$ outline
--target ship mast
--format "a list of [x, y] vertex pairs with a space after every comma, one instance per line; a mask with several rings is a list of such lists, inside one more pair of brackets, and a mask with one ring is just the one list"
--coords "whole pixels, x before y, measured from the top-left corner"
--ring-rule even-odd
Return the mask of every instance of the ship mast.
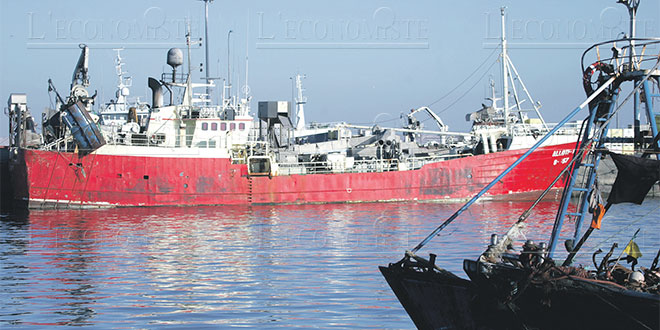
[[635, 40], [634, 39], [636, 35], [636, 15], [637, 9], [639, 5], [640, 0], [620, 0], [617, 2], [624, 4], [627, 8], [629, 12], [630, 20], [630, 32], [629, 39], [630, 45], [629, 60], [630, 66], [631, 64], [630, 70], [633, 70], [635, 68], [631, 66], [633, 66], [635, 58], [634, 48], [635, 44]]
[[522, 112], [525, 111], [521, 107], [522, 102], [518, 96], [516, 85], [516, 81], [524, 92], [532, 106], [536, 115], [545, 129], [547, 130], [548, 127], [539, 110], [540, 106], [540, 103], [535, 103], [518, 72], [515, 66], [508, 55], [508, 43], [505, 32], [505, 11], [506, 7], [501, 7], [501, 44], [502, 52], [501, 56], [502, 64], [503, 94], [503, 109], [506, 129], [510, 134], [509, 111], [509, 82], [513, 90], [513, 95], [517, 110], [521, 121], [524, 119]]
[[116, 61], [116, 72], [118, 79], [116, 98], [117, 98], [116, 103], [121, 104], [127, 102], [125, 97], [129, 95], [129, 91], [127, 87], [130, 87], [129, 77], [125, 79], [123, 75], [126, 73], [123, 70], [124, 63], [122, 61], [121, 52], [124, 48], [112, 49], [117, 52]]
[[[626, 6], [628, 10], [630, 18], [630, 33], [628, 38], [630, 47], [628, 55], [628, 66], [627, 68], [629, 72], [633, 72], [636, 68], [635, 48], [636, 22], [636, 14], [639, 4], [639, 0], [618, 0], [618, 2]], [[641, 147], [643, 141], [641, 129], [639, 102], [640, 96], [639, 90], [636, 89], [634, 93], [633, 112], [633, 131], [634, 137], [633, 137], [635, 148]]]
[[227, 34], [227, 86], [228, 92], [227, 97], [231, 99], [232, 98], [231, 91], [231, 86], [232, 88], [231, 81], [231, 71], [230, 50], [230, 39], [231, 35], [233, 32], [233, 30], [229, 30]]
[[504, 114], [505, 126], [508, 133], [509, 129], [509, 102], [508, 79], [509, 81], [508, 74], [509, 76], [507, 61], [508, 63], [507, 46], [507, 42], [505, 34], [505, 11], [506, 7], [501, 7], [501, 39], [502, 55], [501, 62], [502, 66], [503, 82], [503, 90]]
[[297, 111], [296, 115], [297, 119], [295, 130], [304, 130], [305, 126], [304, 105], [307, 99], [303, 95], [302, 80], [305, 76], [298, 73], [295, 78], [297, 92], [296, 103]]
[[184, 94], [184, 98], [188, 106], [192, 108], [193, 101], [192, 88], [192, 84], [191, 80], [192, 76], [191, 57], [191, 43], [192, 45], [190, 22], [188, 22], [187, 27], [188, 30], [186, 36], [187, 51], [188, 73], [186, 84], [186, 90]]
[[248, 72], [249, 74], [249, 41], [250, 29], [249, 12], [248, 14], [247, 21], [246, 44], [245, 68], [245, 85], [243, 89], [246, 101], [249, 97], [249, 86], [248, 81], [249, 77]]
[[205, 69], [206, 75], [205, 80], [207, 85], [206, 90], [207, 97], [210, 97], [210, 79], [209, 72], [210, 74], [209, 59], [209, 48], [208, 25], [208, 4], [214, 0], [203, 0], [205, 3], [205, 65], [206, 71]]

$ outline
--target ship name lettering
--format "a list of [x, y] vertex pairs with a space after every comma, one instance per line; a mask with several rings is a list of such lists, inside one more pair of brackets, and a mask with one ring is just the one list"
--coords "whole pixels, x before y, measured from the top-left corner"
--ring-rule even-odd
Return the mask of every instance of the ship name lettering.
[[552, 157], [559, 157], [571, 154], [574, 151], [571, 149], [565, 149], [561, 150], [557, 150], [553, 151]]

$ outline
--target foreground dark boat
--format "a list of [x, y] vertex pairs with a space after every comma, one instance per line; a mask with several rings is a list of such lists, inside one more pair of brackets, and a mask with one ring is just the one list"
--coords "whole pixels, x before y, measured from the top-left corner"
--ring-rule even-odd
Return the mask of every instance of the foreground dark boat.
[[[463, 269], [470, 280], [463, 279], [437, 266], [433, 253], [427, 260], [414, 254], [419, 250], [539, 146], [534, 147], [437, 228], [398, 262], [379, 269], [417, 327], [421, 329], [660, 329], [660, 285], [659, 250], [649, 268], [635, 266], [641, 253], [634, 241], [639, 229], [621, 252], [617, 251], [619, 241], [612, 244], [604, 258], [596, 256], [604, 251], [580, 251], [592, 232], [600, 228], [603, 217], [612, 205], [620, 203], [641, 203], [648, 192], [660, 179], [660, 141], [653, 104], [660, 95], [651, 92], [660, 85], [660, 55], [644, 53], [660, 44], [660, 39], [640, 39], [632, 37], [596, 44], [583, 53], [583, 83], [588, 98], [561, 123], [566, 122], [587, 105], [590, 112], [583, 125], [583, 133], [569, 164], [555, 182], [568, 175], [562, 198], [548, 242], [517, 241], [533, 208], [550, 189], [546, 190], [518, 220], [500, 240], [494, 233], [486, 251], [476, 260], [464, 260]], [[637, 144], [644, 151], [635, 156], [611, 153], [607, 150], [609, 122], [631, 98], [634, 103], [634, 116], [638, 119], [638, 109], [645, 105], [649, 130], [654, 141], [648, 145]], [[596, 174], [600, 159], [611, 156], [619, 172], [606, 202], [601, 199]], [[563, 237], [566, 251], [560, 255], [558, 248], [563, 225], [567, 218], [575, 228], [571, 237]], [[572, 266], [577, 253], [591, 253], [593, 266]], [[633, 91], [622, 101], [617, 100], [624, 82], [634, 82]], [[630, 10], [632, 26], [639, 1], [622, 1]], [[613, 50], [611, 58], [602, 58], [599, 48]], [[642, 137], [639, 120], [635, 122], [635, 137]], [[580, 229], [588, 215], [592, 222], [586, 230]], [[596, 62], [587, 66], [584, 62], [593, 58]], [[624, 266], [625, 261], [633, 263], [631, 269]], [[618, 49], [617, 43], [627, 45]]]
[[536, 268], [520, 268], [501, 263], [488, 263], [469, 260], [464, 261], [464, 270], [472, 280], [466, 280], [438, 267], [428, 260], [409, 254], [406, 258], [387, 267], [380, 267], [381, 272], [417, 327], [421, 329], [655, 329], [659, 327], [660, 300], [656, 281], [655, 292], [637, 291], [633, 284], [626, 286], [613, 282], [587, 277], [589, 273], [574, 267], [560, 267], [549, 261]]

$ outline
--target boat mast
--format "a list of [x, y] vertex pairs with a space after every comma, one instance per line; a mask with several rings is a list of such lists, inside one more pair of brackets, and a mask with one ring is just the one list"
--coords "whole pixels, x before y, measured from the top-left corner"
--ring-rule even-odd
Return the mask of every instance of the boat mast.
[[295, 129], [298, 130], [303, 130], [305, 127], [304, 104], [306, 103], [306, 99], [303, 95], [302, 80], [305, 76], [298, 73], [295, 78], [296, 87], [297, 91], [296, 103], [297, 111], [296, 118], [297, 116], [297, 121]]
[[501, 60], [502, 64], [503, 84], [503, 90], [504, 114], [505, 126], [508, 133], [509, 129], [509, 123], [508, 119], [509, 115], [509, 102], [508, 79], [509, 81], [508, 72], [508, 67], [507, 42], [505, 34], [505, 11], [506, 7], [501, 7], [501, 38], [502, 56]]
[[[633, 65], [635, 58], [634, 45], [635, 47], [635, 41], [634, 39], [636, 35], [636, 14], [639, 3], [640, 0], [619, 0], [620, 3], [625, 4], [629, 12], [630, 20], [630, 35], [629, 37], [630, 43], [629, 62], [631, 66]], [[634, 68], [632, 67], [629, 69], [633, 70]]]
[[229, 30], [227, 36], [227, 88], [228, 90], [227, 97], [231, 99], [232, 98], [231, 91], [231, 79], [230, 62], [231, 64], [230, 57], [230, 37], [233, 30]]
[[123, 67], [124, 63], [122, 61], [121, 54], [122, 48], [112, 49], [117, 52], [116, 61], [116, 72], [118, 79], [116, 98], [117, 98], [116, 103], [119, 104], [126, 103], [126, 96], [128, 96], [128, 90], [124, 88], [128, 87], [124, 79], [123, 74], [126, 72], [123, 72]]
[[522, 102], [518, 96], [516, 85], [516, 81], [518, 83], [526, 95], [543, 127], [547, 130], [548, 126], [540, 112], [540, 103], [535, 103], [532, 97], [519, 74], [515, 66], [508, 55], [508, 43], [505, 32], [506, 26], [505, 11], [506, 7], [501, 7], [501, 28], [502, 66], [503, 94], [505, 125], [509, 132], [510, 125], [508, 119], [510, 113], [509, 102], [509, 82], [513, 90], [513, 95], [516, 107], [521, 121], [524, 119], [522, 112], [525, 111], [521, 107]]
[[209, 72], [210, 74], [209, 59], [209, 48], [208, 25], [208, 4], [214, 0], [203, 0], [205, 3], [205, 61], [206, 75], [205, 80], [207, 85], [206, 90], [207, 97], [210, 97], [210, 79]]
[[249, 14], [248, 12], [247, 19], [247, 23], [246, 42], [246, 46], [245, 67], [245, 84], [243, 90], [245, 97], [247, 101], [249, 97], [249, 85], [248, 81], [249, 77], [249, 41], [250, 27]]
[[[630, 32], [628, 40], [629, 40], [630, 49], [628, 55], [629, 62], [628, 63], [628, 71], [633, 72], [635, 69], [635, 40], [634, 40], [636, 33], [636, 14], [639, 4], [639, 0], [618, 0], [618, 2], [626, 6], [628, 10], [630, 18]], [[635, 91], [633, 106], [633, 122], [634, 144], [635, 148], [641, 147], [643, 139], [641, 132], [640, 112], [639, 105], [640, 94], [638, 90]]]
[[186, 91], [183, 98], [187, 101], [187, 105], [191, 107], [193, 102], [192, 99], [192, 84], [191, 80], [192, 76], [191, 57], [191, 32], [190, 23], [188, 20], [187, 28], [188, 30], [186, 36], [187, 52], [188, 70], [188, 74], [186, 84]]

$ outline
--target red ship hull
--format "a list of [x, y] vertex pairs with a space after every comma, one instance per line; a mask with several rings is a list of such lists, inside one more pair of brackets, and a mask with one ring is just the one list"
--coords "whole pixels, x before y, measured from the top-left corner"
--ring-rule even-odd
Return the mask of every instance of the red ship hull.
[[[11, 164], [14, 199], [33, 208], [54, 207], [102, 207], [125, 206], [195, 205], [315, 203], [469, 199], [518, 158], [525, 150], [510, 151], [453, 159], [426, 165], [416, 170], [384, 172], [315, 174], [263, 177], [249, 176], [246, 164], [232, 164], [229, 158], [166, 157], [108, 155], [94, 153], [84, 156], [72, 153], [24, 149], [18, 152]], [[573, 142], [538, 149], [485, 195], [492, 197], [514, 194], [523, 194], [545, 189], [566, 165], [574, 146]], [[562, 179], [555, 186], [563, 186]]]

